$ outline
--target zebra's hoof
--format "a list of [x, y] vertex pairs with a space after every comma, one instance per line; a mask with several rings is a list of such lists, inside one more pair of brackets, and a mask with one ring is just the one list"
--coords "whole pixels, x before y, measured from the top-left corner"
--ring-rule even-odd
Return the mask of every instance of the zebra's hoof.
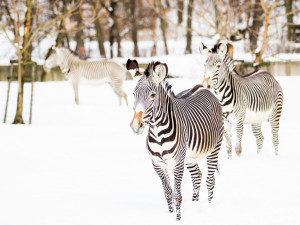
[[236, 149], [236, 153], [238, 157], [240, 157], [242, 152], [242, 151], [241, 147], [240, 149]]
[[258, 149], [257, 152], [258, 155], [262, 155], [262, 149]]
[[192, 201], [199, 201], [199, 197], [195, 198], [194, 196], [192, 199]]
[[176, 221], [180, 221], [181, 219], [181, 214], [177, 214], [176, 217]]
[[232, 153], [228, 154], [228, 159], [232, 159], [232, 154], [230, 154]]
[[171, 205], [171, 207], [169, 207], [169, 211], [171, 214], [174, 210], [174, 209]]

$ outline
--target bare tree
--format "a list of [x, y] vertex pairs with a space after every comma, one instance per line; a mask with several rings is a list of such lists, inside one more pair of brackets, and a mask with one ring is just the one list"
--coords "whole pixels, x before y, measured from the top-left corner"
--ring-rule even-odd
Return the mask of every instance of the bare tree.
[[120, 57], [121, 57], [121, 37], [120, 35], [118, 22], [117, 20], [116, 9], [119, 2], [119, 0], [109, 0], [109, 5], [108, 5], [103, 1], [105, 0], [100, 0], [101, 5], [104, 7], [109, 15], [109, 33], [110, 51], [110, 57], [113, 58], [114, 56], [113, 51], [113, 47], [114, 41], [116, 38], [117, 44], [117, 56]]
[[186, 43], [186, 48], [185, 53], [189, 53], [188, 54], [192, 53], [191, 45], [192, 41], [192, 22], [193, 8], [194, 0], [189, 0], [188, 5], [188, 10], [187, 17], [188, 15], [187, 24]]
[[287, 21], [287, 30], [288, 40], [292, 42], [295, 42], [296, 40], [296, 36], [294, 23], [293, 18], [294, 13], [293, 10], [293, 0], [284, 0], [285, 4], [286, 15]]
[[[38, 23], [36, 14], [34, 15], [33, 11], [37, 10], [38, 4], [36, 4], [34, 0], [19, 1], [13, 0], [10, 2], [6, 2], [0, 6], [6, 8], [6, 13], [3, 15], [4, 21], [9, 21], [9, 24], [0, 24], [0, 28], [3, 32], [14, 48], [16, 49], [18, 61], [18, 90], [17, 107], [14, 121], [12, 122], [15, 124], [22, 124], [24, 123], [22, 115], [23, 111], [23, 89], [24, 83], [25, 67], [31, 59], [32, 45], [33, 41], [38, 40], [51, 30], [52, 24], [56, 24], [61, 18], [61, 15], [51, 20], [47, 20], [47, 21], [43, 23]], [[13, 38], [10, 34], [11, 30], [13, 34]], [[76, 4], [75, 4], [73, 8], [76, 8]], [[21, 38], [21, 33], [24, 35]]]

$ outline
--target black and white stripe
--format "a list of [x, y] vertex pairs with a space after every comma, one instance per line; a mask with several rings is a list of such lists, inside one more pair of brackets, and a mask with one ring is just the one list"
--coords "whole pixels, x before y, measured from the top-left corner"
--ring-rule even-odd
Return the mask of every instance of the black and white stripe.
[[87, 61], [81, 60], [76, 56], [71, 53], [71, 51], [65, 48], [60, 48], [56, 47], [58, 48], [54, 48], [54, 53], [45, 61], [44, 65], [44, 69], [47, 71], [56, 66], [59, 66], [65, 76], [72, 84], [74, 90], [75, 96], [75, 101], [78, 105], [79, 101], [78, 94], [78, 85], [81, 83], [85, 84], [96, 85], [108, 82], [111, 86], [119, 98], [121, 105], [121, 100], [123, 97], [128, 105], [127, 96], [122, 87], [123, 81], [125, 80], [127, 71], [125, 67], [121, 64], [115, 61], [106, 59], [99, 61]]
[[[171, 86], [165, 80], [167, 73], [167, 65], [159, 62], [153, 62], [148, 65], [144, 75], [141, 76], [134, 91], [135, 102], [134, 105], [135, 115], [131, 123], [131, 126], [134, 132], [139, 134], [143, 132], [145, 125], [149, 124], [149, 130], [146, 143], [149, 154], [154, 168], [161, 180], [163, 185], [166, 199], [171, 213], [173, 210], [173, 198], [175, 201], [177, 220], [181, 219], [180, 207], [182, 199], [181, 194], [181, 184], [185, 163], [191, 174], [194, 188], [193, 200], [198, 200], [201, 180], [202, 175], [197, 163], [200, 159], [206, 157], [208, 166], [208, 175], [207, 179], [208, 197], [209, 203], [213, 197], [213, 193], [215, 182], [214, 174], [217, 167], [219, 150], [221, 145], [223, 133], [223, 128], [222, 109], [216, 97], [208, 90], [199, 85], [191, 89], [184, 91], [177, 95], [173, 94]], [[168, 167], [173, 169], [175, 183], [173, 192], [170, 186], [168, 171]], [[129, 60], [129, 64], [133, 62], [136, 66], [127, 67], [139, 74], [137, 62]]]
[[283, 93], [280, 84], [276, 81], [274, 77], [265, 71], [259, 70], [244, 76], [239, 75], [234, 69], [234, 61], [227, 55], [227, 45], [222, 42], [218, 44], [210, 51], [202, 44], [200, 46], [200, 52], [208, 57], [205, 65], [205, 76], [210, 76], [212, 80], [210, 84], [221, 104], [223, 111], [223, 115], [225, 119], [225, 135], [227, 142], [228, 157], [231, 158], [232, 154], [232, 148], [231, 127], [234, 126], [237, 136], [236, 151], [237, 155], [240, 155], [242, 151], [241, 143], [244, 124], [251, 124], [257, 143], [258, 153], [261, 152], [264, 138], [261, 131], [261, 124], [264, 120], [270, 122], [273, 136], [273, 142], [276, 156], [278, 153], [278, 136], [279, 122], [282, 110], [283, 100]]

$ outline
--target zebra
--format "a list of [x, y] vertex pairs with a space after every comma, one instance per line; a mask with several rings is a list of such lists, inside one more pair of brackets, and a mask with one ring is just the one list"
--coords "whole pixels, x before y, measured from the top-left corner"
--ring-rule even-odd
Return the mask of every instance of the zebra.
[[237, 155], [240, 156], [242, 151], [241, 144], [244, 124], [251, 124], [252, 130], [255, 137], [257, 146], [257, 153], [261, 153], [264, 138], [261, 129], [261, 125], [263, 121], [267, 121], [271, 124], [273, 144], [275, 151], [275, 155], [278, 155], [278, 150], [279, 140], [278, 136], [280, 116], [281, 116], [283, 103], [283, 92], [281, 86], [272, 75], [262, 70], [259, 70], [244, 76], [239, 75], [235, 70], [234, 60], [228, 55], [226, 42], [222, 41], [209, 50], [202, 42], [200, 45], [199, 52], [207, 57], [204, 73], [206, 77], [211, 77], [210, 85], [220, 102], [222, 107], [224, 120], [224, 133], [227, 144], [227, 148], [228, 158], [232, 158], [232, 138], [231, 129], [233, 124], [236, 131], [237, 139], [235, 149]]
[[45, 62], [43, 66], [45, 71], [50, 71], [54, 67], [59, 66], [65, 77], [65, 78], [71, 82], [75, 95], [75, 100], [76, 104], [79, 104], [78, 91], [78, 87], [80, 83], [88, 84], [92, 85], [96, 85], [108, 82], [111, 86], [118, 97], [121, 105], [121, 99], [124, 98], [127, 105], [128, 105], [127, 96], [122, 87], [123, 81], [125, 80], [127, 72], [126, 68], [121, 64], [115, 61], [106, 59], [99, 61], [90, 61], [88, 62], [80, 59], [76, 56], [72, 54], [70, 50], [62, 47], [52, 47], [53, 51], [54, 51], [51, 55]]
[[[202, 174], [197, 163], [200, 159], [206, 157], [208, 168], [208, 173], [206, 182], [208, 190], [208, 201], [211, 202], [215, 184], [215, 178], [214, 174], [217, 168], [218, 160], [218, 156], [223, 136], [223, 126], [222, 109], [216, 97], [207, 89], [201, 85], [197, 85], [176, 95], [173, 93], [172, 88], [165, 79], [168, 73], [168, 68], [166, 64], [159, 62], [151, 62], [142, 75], [139, 71], [139, 67], [137, 61], [128, 59], [127, 64], [127, 69], [134, 75], [140, 77], [134, 90], [133, 94], [135, 99], [134, 104], [134, 115], [130, 125], [135, 134], [142, 134], [145, 127], [149, 123], [149, 129], [146, 141], [146, 147], [151, 158], [154, 169], [160, 178], [164, 189], [165, 197], [167, 201], [169, 212], [173, 212], [173, 200], [174, 198], [176, 209], [176, 219], [180, 221], [181, 217], [180, 209], [182, 200], [181, 191], [181, 184], [185, 164], [191, 174], [193, 185], [193, 201], [198, 201]], [[175, 184], [174, 185], [174, 195], [170, 185], [168, 167], [173, 170]]]

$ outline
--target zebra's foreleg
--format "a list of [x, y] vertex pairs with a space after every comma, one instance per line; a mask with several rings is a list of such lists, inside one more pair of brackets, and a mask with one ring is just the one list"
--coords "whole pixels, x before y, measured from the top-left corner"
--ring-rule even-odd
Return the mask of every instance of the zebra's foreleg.
[[232, 130], [231, 132], [232, 125], [229, 121], [225, 120], [224, 121], [224, 133], [226, 140], [226, 145], [228, 157], [228, 159], [231, 159], [232, 157]]
[[264, 137], [261, 130], [261, 123], [257, 124], [253, 124], [251, 125], [253, 133], [256, 139], [257, 149], [257, 153], [260, 154], [263, 146]]
[[206, 183], [208, 191], [208, 201], [210, 204], [213, 197], [213, 193], [215, 185], [215, 172], [217, 168], [218, 164], [218, 155], [221, 144], [220, 142], [217, 147], [215, 149], [207, 158], [208, 173]]
[[160, 178], [164, 189], [165, 197], [167, 201], [169, 212], [173, 212], [174, 210], [173, 205], [173, 201], [172, 190], [170, 186], [170, 181], [167, 169], [167, 165], [164, 163], [160, 163], [159, 165], [152, 161], [152, 162], [154, 169]]
[[190, 172], [193, 184], [193, 196], [192, 201], [198, 201], [199, 199], [199, 194], [201, 182], [202, 176], [202, 174], [197, 163], [193, 164], [187, 164], [187, 168], [189, 171]]
[[182, 201], [181, 188], [182, 179], [184, 170], [184, 161], [177, 163], [174, 168], [174, 182], [175, 180], [174, 189], [175, 202], [176, 210], [176, 220], [181, 220], [181, 213], [180, 209]]
[[75, 96], [75, 103], [78, 104], [79, 104], [79, 100], [78, 87], [78, 83], [77, 82], [73, 82], [72, 84]]
[[242, 148], [241, 143], [242, 142], [243, 130], [244, 126], [243, 121], [245, 119], [241, 119], [237, 122], [236, 127], [236, 134], [237, 138], [236, 139], [236, 143], [235, 150], [237, 155], [240, 156], [242, 152]]

